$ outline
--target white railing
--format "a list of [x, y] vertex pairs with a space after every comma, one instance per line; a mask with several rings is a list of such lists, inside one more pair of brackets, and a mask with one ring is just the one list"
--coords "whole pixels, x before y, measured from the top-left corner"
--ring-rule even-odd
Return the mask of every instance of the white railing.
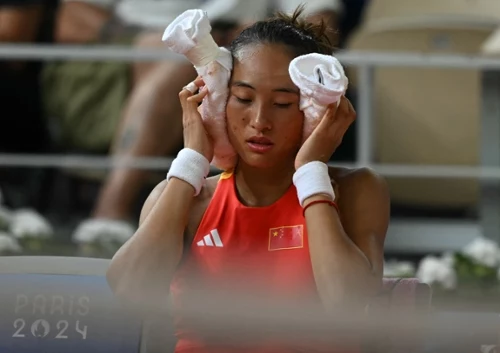
[[[85, 155], [35, 154], [0, 154], [0, 168], [5, 167], [23, 167], [46, 168], [77, 169], [86, 169], [103, 170], [117, 168], [125, 168], [162, 171], [167, 171], [174, 158], [168, 157], [143, 157], [139, 158], [123, 157], [98, 157]], [[456, 166], [424, 165], [396, 165], [371, 163], [367, 164], [357, 163], [331, 163], [329, 165], [348, 168], [358, 168], [363, 166], [367, 166], [375, 170], [381, 175], [388, 177], [403, 177], [461, 179], [472, 179], [492, 181], [500, 180], [500, 167], [478, 167]]]
[[[19, 59], [48, 61], [53, 60], [93, 60], [98, 61], [102, 60], [113, 61], [149, 61], [172, 60], [185, 60], [183, 57], [167, 50], [155, 49], [137, 49], [120, 46], [110, 46], [98, 45], [94, 46], [48, 45], [12, 45], [0, 44], [0, 59]], [[500, 70], [500, 59], [460, 55], [435, 55], [395, 52], [389, 52], [341, 51], [334, 54], [344, 65], [351, 66], [388, 67], [430, 67], [448, 69], [465, 69]]]

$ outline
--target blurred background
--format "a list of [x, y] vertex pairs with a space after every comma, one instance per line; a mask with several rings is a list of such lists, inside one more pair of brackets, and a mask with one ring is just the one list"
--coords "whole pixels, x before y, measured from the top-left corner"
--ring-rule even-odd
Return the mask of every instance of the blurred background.
[[[290, 0], [1, 0], [0, 5], [0, 185], [0, 254], [110, 258], [121, 244], [133, 234], [144, 198], [165, 175], [172, 159], [182, 147], [182, 126], [178, 91], [197, 76], [190, 63], [167, 51], [160, 40], [164, 29], [177, 15], [190, 8], [204, 8], [212, 19], [213, 35], [220, 46], [228, 45], [243, 27], [278, 10], [290, 12], [302, 1]], [[330, 37], [338, 49], [336, 55], [347, 68], [350, 84], [348, 94], [359, 116], [332, 159], [333, 164], [371, 167], [387, 178], [392, 197], [392, 218], [386, 244], [387, 276], [418, 277], [421, 281], [456, 288], [456, 281], [450, 284], [449, 272], [498, 286], [500, 257], [500, 141], [500, 2], [496, 0], [307, 0], [305, 13], [313, 20], [323, 19], [335, 30]]]

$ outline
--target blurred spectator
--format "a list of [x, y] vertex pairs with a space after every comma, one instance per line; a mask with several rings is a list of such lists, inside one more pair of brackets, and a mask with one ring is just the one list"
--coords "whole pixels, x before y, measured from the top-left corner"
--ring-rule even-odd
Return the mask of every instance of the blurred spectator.
[[[0, 131], [0, 153], [39, 153], [50, 149], [50, 143], [41, 108], [41, 94], [39, 85], [40, 73], [43, 63], [34, 61], [4, 60], [0, 59], [0, 100], [2, 123]], [[48, 43], [52, 42], [53, 24], [53, 19], [57, 6], [57, 0], [2, 0], [0, 4], [0, 43], [18, 44], [35, 43]], [[28, 205], [35, 205], [39, 198], [42, 179], [38, 173], [22, 168], [3, 168], [0, 174], [0, 182], [4, 191], [6, 204], [11, 207], [24, 207]]]
[[[46, 68], [43, 81], [46, 113], [51, 117], [63, 149], [100, 153], [107, 152], [110, 142], [112, 155], [139, 156], [161, 156], [174, 153], [182, 144], [181, 112], [178, 93], [184, 85], [195, 78], [196, 72], [188, 61], [164, 61], [158, 62], [124, 63], [116, 62], [57, 62]], [[220, 45], [229, 44], [233, 30], [242, 17], [253, 19], [255, 12], [247, 11], [248, 2], [217, 0], [206, 1], [200, 0], [180, 1], [174, 0], [152, 1], [135, 0], [119, 1], [92, 0], [80, 1], [67, 0], [62, 6], [58, 17], [56, 35], [59, 43], [88, 44], [103, 43], [132, 45], [137, 48], [148, 48], [163, 47], [161, 40], [163, 31], [171, 20], [188, 8], [200, 8], [204, 3], [214, 22], [212, 35]], [[107, 178], [94, 212], [96, 218], [129, 220], [137, 197], [151, 173], [138, 170], [115, 169]], [[253, 1], [254, 9], [256, 4], [265, 5], [267, 0]]]
[[[155, 67], [158, 63], [97, 62], [63, 61], [52, 63], [45, 68], [42, 82], [43, 86], [45, 110], [50, 119], [56, 139], [63, 150], [75, 150], [85, 152], [106, 153], [121, 120], [123, 106], [129, 101], [133, 101], [141, 81], [146, 78], [147, 69]], [[131, 45], [138, 47], [154, 47], [160, 45], [161, 34], [160, 30], [181, 12], [193, 6], [197, 7], [203, 0], [180, 1], [168, 0], [159, 1], [113, 0], [66, 0], [62, 4], [57, 17], [55, 36], [57, 43], [85, 45], [96, 44]]]
[[[2, 127], [0, 134], [0, 148], [2, 152], [39, 152], [47, 147], [47, 141], [41, 112], [39, 83], [38, 85], [41, 62], [31, 62], [9, 61], [1, 60], [0, 65], [0, 98], [2, 110]], [[53, 16], [57, 5], [57, 1], [35, 0], [3, 0], [0, 4], [0, 43], [17, 43], [52, 42]]]

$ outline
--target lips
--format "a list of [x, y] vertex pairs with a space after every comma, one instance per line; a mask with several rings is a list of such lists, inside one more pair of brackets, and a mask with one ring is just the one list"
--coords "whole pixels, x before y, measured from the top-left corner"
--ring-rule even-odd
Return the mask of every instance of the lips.
[[264, 145], [273, 145], [273, 142], [269, 139], [265, 137], [251, 137], [251, 138], [247, 140], [247, 142], [255, 144]]
[[265, 137], [256, 137], [256, 136], [247, 140], [247, 144], [249, 148], [252, 152], [259, 153], [263, 153], [267, 152], [273, 148], [274, 144], [271, 140]]

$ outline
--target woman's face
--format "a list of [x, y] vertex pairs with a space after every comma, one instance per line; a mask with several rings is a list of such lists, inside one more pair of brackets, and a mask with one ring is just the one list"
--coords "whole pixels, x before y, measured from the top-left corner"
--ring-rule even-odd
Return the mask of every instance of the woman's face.
[[292, 58], [284, 46], [278, 45], [259, 44], [244, 47], [236, 54], [230, 85], [230, 94], [226, 110], [227, 116], [229, 138], [240, 158], [248, 165], [259, 168], [267, 168], [276, 165], [293, 164], [297, 152], [301, 145], [304, 115], [299, 109], [299, 90], [293, 83], [289, 75], [288, 68]]

